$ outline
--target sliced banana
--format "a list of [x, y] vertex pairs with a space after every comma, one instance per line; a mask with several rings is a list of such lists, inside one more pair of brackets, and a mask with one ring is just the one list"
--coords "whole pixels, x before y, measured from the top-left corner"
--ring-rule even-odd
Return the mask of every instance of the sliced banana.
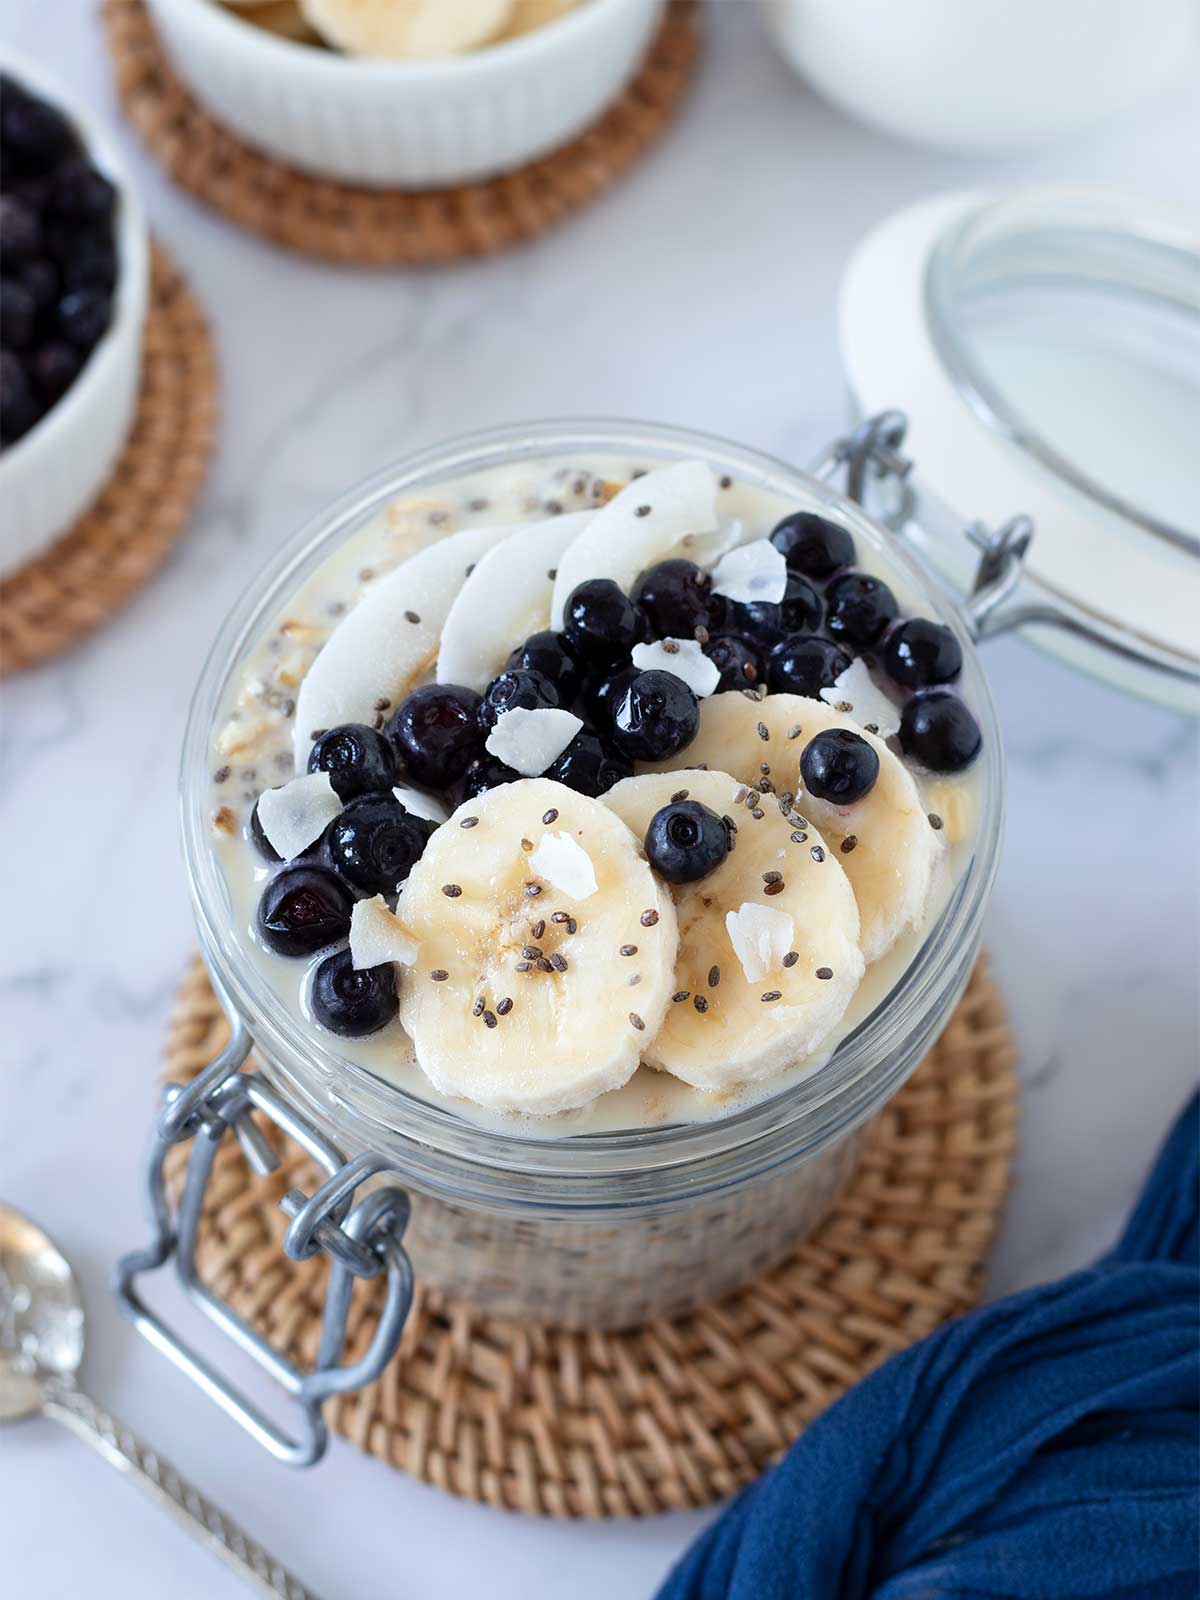
[[357, 55], [392, 58], [430, 59], [464, 52], [490, 41], [503, 29], [512, 12], [514, 0], [300, 0], [306, 19], [327, 41], [343, 51]]
[[580, 0], [514, 0], [513, 10], [500, 36], [505, 39], [517, 37], [561, 18], [578, 5]]
[[[683, 761], [726, 769], [744, 784], [757, 784], [766, 776], [774, 793], [764, 797], [763, 808], [778, 810], [774, 797], [787, 791], [796, 797], [794, 810], [813, 823], [836, 854], [853, 887], [861, 920], [861, 947], [868, 964], [883, 955], [907, 930], [923, 922], [942, 845], [930, 824], [911, 774], [883, 741], [858, 726], [853, 717], [812, 698], [769, 694], [762, 702], [737, 691], [714, 695], [701, 703], [699, 733], [683, 754]], [[852, 807], [840, 808], [806, 793], [799, 775], [799, 758], [806, 744], [818, 731], [841, 727], [849, 728], [871, 743], [880, 760], [879, 777], [870, 792]], [[692, 775], [675, 773], [681, 784]]]
[[551, 610], [551, 627], [561, 628], [567, 598], [578, 584], [591, 578], [610, 578], [627, 591], [644, 568], [671, 554], [685, 554], [698, 561], [707, 561], [710, 551], [704, 537], [719, 532], [716, 504], [717, 480], [710, 466], [700, 461], [682, 461], [648, 473], [630, 482], [590, 519], [588, 524], [567, 549], [559, 563]]
[[[713, 770], [650, 773], [620, 782], [603, 799], [640, 839], [656, 812], [681, 793], [738, 822], [735, 846], [721, 865], [701, 880], [674, 888], [679, 934], [674, 997], [661, 1028], [644, 1053], [647, 1061], [698, 1087], [716, 1091], [767, 1077], [802, 1061], [820, 1049], [842, 1017], [865, 969], [858, 945], [859, 919], [854, 896], [836, 853], [821, 849], [815, 830], [802, 845], [776, 806], [756, 818], [734, 798], [745, 787], [727, 773]], [[762, 908], [761, 921], [772, 923], [769, 957], [742, 965], [726, 919], [749, 924], [756, 916], [752, 908]], [[788, 942], [775, 936], [787, 920], [792, 924]]]
[[671, 1001], [678, 936], [673, 901], [645, 863], [634, 836], [607, 806], [543, 778], [510, 783], [464, 803], [434, 835], [406, 883], [398, 911], [406, 930], [420, 945], [420, 963], [404, 975], [399, 1012], [423, 1071], [438, 1090], [492, 1109], [540, 1116], [576, 1108], [629, 1080]]
[[434, 662], [447, 615], [472, 565], [491, 549], [528, 525], [471, 528], [436, 541], [406, 560], [369, 590], [332, 632], [300, 685], [293, 734], [296, 771], [305, 772], [314, 731], [348, 722], [372, 722], [381, 698], [394, 707]]
[[462, 684], [480, 691], [502, 670], [506, 658], [518, 644], [547, 625], [556, 569], [561, 556], [595, 514], [594, 510], [564, 514], [520, 530], [488, 551], [476, 564], [450, 607], [442, 634], [436, 673], [439, 682]]

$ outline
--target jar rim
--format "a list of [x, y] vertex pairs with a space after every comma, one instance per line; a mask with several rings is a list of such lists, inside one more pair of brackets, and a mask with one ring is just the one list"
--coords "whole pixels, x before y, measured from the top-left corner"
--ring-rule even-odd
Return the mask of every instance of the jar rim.
[[[1004, 761], [995, 707], [967, 627], [953, 598], [884, 527], [834, 488], [777, 458], [712, 434], [651, 423], [585, 418], [510, 425], [464, 435], [403, 458], [356, 485], [306, 523], [247, 586], [214, 639], [192, 699], [182, 750], [180, 793], [184, 856], [202, 952], [221, 998], [246, 1021], [263, 1069], [350, 1146], [390, 1151], [417, 1188], [477, 1204], [618, 1210], [645, 1204], [689, 1203], [712, 1187], [763, 1175], [782, 1162], [806, 1158], [850, 1131], [888, 1100], [918, 1063], [968, 979], [999, 857], [1004, 811]], [[333, 548], [396, 495], [514, 460], [608, 450], [665, 461], [698, 456], [724, 471], [835, 517], [883, 561], [903, 574], [930, 614], [954, 630], [964, 653], [962, 684], [983, 731], [981, 802], [974, 850], [948, 902], [890, 993], [838, 1045], [826, 1062], [778, 1094], [713, 1121], [551, 1138], [479, 1127], [398, 1087], [328, 1048], [279, 999], [246, 951], [229, 909], [228, 890], [208, 838], [208, 748], [227, 685], [269, 617]]]

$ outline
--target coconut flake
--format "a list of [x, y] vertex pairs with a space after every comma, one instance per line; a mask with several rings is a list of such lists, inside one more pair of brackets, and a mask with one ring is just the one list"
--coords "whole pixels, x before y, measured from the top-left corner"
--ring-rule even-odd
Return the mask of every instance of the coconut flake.
[[725, 919], [728, 936], [742, 968], [747, 984], [759, 984], [780, 965], [792, 946], [795, 928], [793, 918], [785, 912], [756, 903], [746, 902], [735, 912], [728, 912]]
[[715, 691], [720, 680], [720, 669], [705, 654], [696, 639], [667, 639], [651, 643], [640, 643], [634, 646], [631, 655], [632, 663], [640, 670], [656, 670], [671, 673], [687, 684], [699, 698], [711, 695]]
[[525, 777], [538, 777], [551, 765], [583, 727], [582, 719], [561, 708], [527, 708], [517, 707], [500, 714], [485, 743], [486, 750]]
[[352, 964], [355, 969], [364, 969], [392, 962], [413, 965], [420, 947], [400, 921], [388, 908], [382, 896], [378, 895], [371, 899], [356, 902], [352, 910], [349, 940]]
[[886, 739], [898, 731], [900, 723], [899, 709], [876, 684], [863, 660], [858, 657], [840, 674], [832, 686], [824, 687], [820, 690], [820, 697], [833, 708], [851, 717], [859, 726], [872, 728], [880, 738]]
[[258, 816], [264, 835], [283, 860], [290, 860], [315, 841], [341, 811], [342, 803], [334, 791], [328, 773], [323, 771], [297, 777], [278, 788], [265, 791], [257, 802]]
[[404, 807], [407, 812], [434, 823], [439, 824], [447, 820], [448, 812], [435, 797], [409, 787], [399, 786], [393, 788], [392, 792], [394, 796]]
[[598, 886], [591, 858], [583, 848], [568, 832], [545, 833], [528, 859], [532, 869], [541, 877], [575, 901], [585, 900], [597, 891]]
[[713, 591], [740, 603], [765, 602], [777, 603], [783, 599], [786, 591], [787, 569], [784, 555], [765, 538], [732, 549], [720, 558], [713, 572]]

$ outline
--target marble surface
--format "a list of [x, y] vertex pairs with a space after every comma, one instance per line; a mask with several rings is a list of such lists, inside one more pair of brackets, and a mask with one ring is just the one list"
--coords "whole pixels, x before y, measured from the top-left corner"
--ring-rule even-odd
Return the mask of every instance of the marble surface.
[[[167, 1010], [192, 942], [176, 838], [175, 765], [186, 699], [211, 635], [232, 598], [297, 521], [358, 475], [411, 448], [484, 423], [562, 413], [639, 414], [714, 429], [805, 460], [840, 422], [841, 390], [832, 310], [839, 271], [853, 241], [891, 207], [941, 187], [1050, 178], [1110, 182], [1196, 202], [1200, 102], [1179, 91], [1141, 115], [1040, 155], [983, 164], [892, 144], [846, 121], [800, 87], [773, 57], [748, 4], [713, 6], [710, 47], [697, 91], [665, 145], [604, 203], [533, 247], [491, 262], [429, 272], [362, 273], [295, 261], [239, 233], [168, 188], [117, 118], [91, 0], [58, 0], [52, 39], [41, 0], [6, 0], [0, 41], [50, 65], [109, 122], [140, 173], [150, 215], [210, 309], [221, 358], [225, 407], [218, 459], [193, 528], [159, 578], [82, 649], [6, 687], [0, 808], [9, 912], [0, 920], [4, 1071], [0, 1100], [0, 1191], [51, 1229], [80, 1269], [91, 1322], [85, 1381], [328, 1597], [487, 1594], [491, 1600], [570, 1593], [576, 1598], [645, 1595], [705, 1518], [679, 1514], [632, 1525], [543, 1525], [459, 1503], [383, 1469], [338, 1440], [320, 1469], [295, 1475], [272, 1465], [119, 1320], [105, 1286], [115, 1255], [143, 1237], [137, 1174]], [[991, 1271], [994, 1294], [1082, 1264], [1112, 1238], [1159, 1137], [1195, 1079], [1197, 1054], [1196, 728], [1078, 678], [1015, 642], [987, 652], [1011, 760], [1010, 822], [988, 939], [1020, 1044], [1024, 1126], [1017, 1181]], [[50, 1600], [79, 1593], [202, 1600], [239, 1593], [238, 1585], [87, 1452], [49, 1424], [22, 1423], [0, 1442], [0, 1535], [7, 1592]]]

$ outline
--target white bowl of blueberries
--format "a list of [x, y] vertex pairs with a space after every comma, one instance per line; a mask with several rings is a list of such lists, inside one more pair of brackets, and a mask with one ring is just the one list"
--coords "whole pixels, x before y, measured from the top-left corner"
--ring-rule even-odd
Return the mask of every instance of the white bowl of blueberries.
[[37, 70], [7, 57], [0, 62], [0, 158], [5, 173], [0, 218], [0, 572], [11, 572], [39, 553], [87, 509], [108, 479], [131, 429], [137, 396], [148, 277], [148, 235], [140, 204], [115, 154], [90, 120]]

